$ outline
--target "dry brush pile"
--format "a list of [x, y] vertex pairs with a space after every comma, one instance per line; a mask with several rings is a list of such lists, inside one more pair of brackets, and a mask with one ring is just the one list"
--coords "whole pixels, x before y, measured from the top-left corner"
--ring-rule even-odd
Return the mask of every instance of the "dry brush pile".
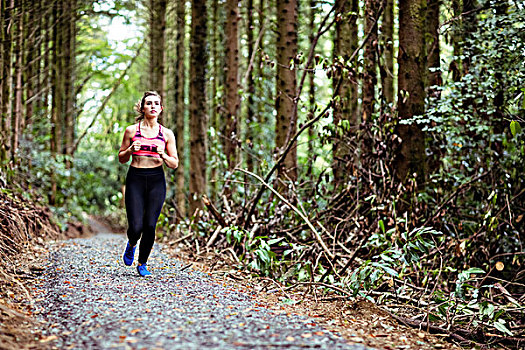
[[39, 272], [40, 268], [27, 259], [36, 245], [43, 243], [45, 239], [55, 239], [60, 237], [60, 231], [57, 225], [53, 222], [51, 212], [48, 208], [40, 207], [17, 192], [3, 187], [0, 190], [0, 327], [0, 348], [10, 349], [31, 347], [35, 340], [32, 330], [33, 325], [27, 305], [31, 300], [31, 296], [25, 285], [24, 280]]

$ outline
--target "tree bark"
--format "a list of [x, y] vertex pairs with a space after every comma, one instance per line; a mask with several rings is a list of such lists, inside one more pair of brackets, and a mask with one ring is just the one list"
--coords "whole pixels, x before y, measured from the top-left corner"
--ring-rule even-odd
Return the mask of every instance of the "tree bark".
[[176, 178], [176, 186], [177, 190], [176, 197], [177, 208], [182, 220], [186, 215], [185, 176], [184, 178], [185, 168], [184, 155], [185, 147], [184, 136], [186, 127], [185, 116], [185, 95], [186, 91], [185, 86], [185, 64], [186, 54], [185, 50], [186, 16], [185, 3], [178, 0], [176, 10], [176, 24], [177, 28], [176, 47], [176, 64], [174, 76], [175, 80], [174, 84], [175, 88], [175, 132], [178, 155], [180, 159], [178, 170], [175, 174]]
[[[219, 144], [222, 145], [224, 150], [225, 141], [223, 136], [225, 132], [224, 121], [219, 118], [219, 109], [222, 109], [221, 102], [221, 97], [219, 93], [224, 77], [219, 67], [223, 66], [222, 61], [222, 56], [219, 52], [219, 47], [222, 46], [223, 34], [219, 27], [222, 27], [220, 17], [219, 0], [212, 0], [211, 11], [212, 15], [211, 22], [214, 28], [210, 28], [210, 35], [211, 55], [212, 67], [211, 94], [209, 98], [211, 102], [210, 110], [211, 126], [214, 131], [211, 137], [211, 144], [216, 146], [219, 150]], [[210, 177], [211, 181], [210, 188], [210, 195], [211, 201], [215, 201], [219, 190], [217, 178], [217, 174], [223, 171], [218, 167], [211, 167], [210, 172]]]
[[352, 162], [352, 155], [350, 151], [348, 142], [344, 139], [356, 134], [356, 128], [359, 123], [357, 111], [358, 92], [357, 87], [357, 59], [355, 58], [349, 61], [350, 57], [358, 47], [357, 26], [358, 0], [338, 0], [336, 3], [336, 16], [338, 16], [335, 25], [334, 59], [338, 61], [338, 66], [334, 75], [334, 86], [338, 82], [342, 73], [348, 76], [342, 80], [339, 89], [339, 101], [334, 103], [334, 126], [337, 130], [333, 145], [333, 170], [335, 187], [340, 186], [351, 173], [348, 168], [347, 164]]
[[[277, 60], [276, 113], [276, 143], [277, 153], [280, 154], [287, 143], [297, 130], [297, 116], [294, 112], [294, 104], [297, 102], [295, 94], [296, 90], [296, 76], [295, 61], [297, 54], [297, 0], [283, 0], [277, 2], [277, 22], [278, 26], [277, 39]], [[282, 165], [278, 171], [278, 175], [281, 180], [286, 180], [297, 181], [297, 148], [295, 144], [286, 157]]]
[[[3, 21], [2, 34], [3, 32], [2, 43], [3, 60], [2, 89], [1, 111], [2, 131], [3, 131], [2, 138], [4, 140], [11, 140], [11, 131], [12, 106], [11, 89], [13, 76], [12, 71], [12, 37], [13, 19], [12, 14], [14, 7], [14, 0], [2, 0], [2, 11]], [[2, 159], [5, 160], [10, 157], [11, 151], [11, 142], [2, 142]]]
[[14, 69], [15, 83], [15, 92], [14, 96], [15, 100], [11, 136], [11, 150], [12, 148], [11, 156], [14, 157], [19, 145], [20, 134], [23, 127], [23, 78], [23, 63], [24, 52], [23, 48], [24, 30], [23, 24], [24, 12], [24, 7], [22, 1], [20, 0], [15, 1], [15, 7], [13, 13], [13, 17], [16, 29], [14, 37], [15, 41], [14, 55], [15, 65]]
[[52, 70], [50, 62], [50, 44], [52, 40], [52, 20], [52, 14], [54, 6], [47, 3], [46, 0], [41, 0], [42, 8], [48, 7], [45, 12], [50, 11], [49, 14], [42, 17], [42, 28], [43, 32], [42, 55], [43, 66], [42, 74], [38, 81], [39, 91], [41, 97], [37, 100], [37, 109], [41, 115], [48, 116], [48, 95], [50, 95], [46, 92], [51, 90], [51, 76]]
[[[0, 137], [5, 140], [6, 135], [4, 127], [4, 116], [3, 112], [4, 102], [3, 94], [4, 94], [5, 79], [4, 75], [5, 67], [4, 67], [7, 62], [4, 61], [4, 41], [5, 43], [4, 34], [4, 17], [6, 12], [5, 9], [5, 0], [0, 0]], [[6, 160], [6, 156], [4, 143], [1, 143], [0, 150], [0, 163], [2, 163]]]
[[[253, 144], [254, 133], [253, 133], [251, 125], [256, 122], [256, 109], [254, 96], [255, 94], [255, 84], [253, 72], [253, 68], [249, 70], [247, 78], [247, 91], [248, 95], [247, 100], [247, 117], [246, 115], [245, 137], [249, 147]], [[248, 66], [254, 53], [254, 44], [255, 46], [254, 37], [255, 26], [254, 17], [254, 7], [253, 0], [247, 0], [247, 26], [246, 31], [248, 55]], [[246, 159], [246, 166], [248, 170], [253, 172], [254, 166], [254, 159], [248, 152]]]
[[25, 128], [30, 128], [35, 104], [33, 97], [35, 94], [35, 81], [40, 74], [39, 66], [36, 64], [39, 62], [38, 57], [38, 50], [39, 44], [38, 42], [40, 34], [41, 16], [40, 7], [41, 3], [38, 1], [32, 5], [34, 6], [29, 6], [24, 16], [27, 48], [26, 63], [26, 69], [24, 73], [25, 89], [26, 100], [24, 122]]
[[[238, 0], [226, 0], [225, 36], [226, 36], [225, 66], [224, 70], [226, 71], [224, 102], [224, 119], [226, 123], [225, 134], [225, 154], [230, 172], [234, 169], [238, 161], [237, 148], [239, 138], [238, 131], [238, 111], [240, 103], [239, 90], [239, 78], [238, 80], [239, 70], [238, 30], [239, 13]], [[227, 183], [226, 188], [229, 188]]]
[[[399, 51], [398, 60], [399, 64], [398, 85], [398, 104], [399, 122], [409, 119], [416, 115], [423, 115], [425, 108], [425, 90], [427, 71], [425, 45], [425, 34], [426, 4], [425, 0], [406, 0], [399, 3], [399, 23], [403, 23], [399, 33]], [[422, 183], [426, 172], [425, 136], [420, 127], [416, 124], [405, 125], [400, 123], [396, 128], [396, 133], [402, 140], [394, 162], [394, 171], [398, 180], [404, 181], [409, 177], [416, 176], [420, 183]]]
[[[315, 68], [315, 61], [313, 66], [308, 74], [308, 82], [309, 86], [308, 93], [308, 102], [309, 108], [308, 117], [308, 121], [312, 119], [315, 115], [316, 107], [315, 80], [315, 74], [316, 66]], [[310, 178], [313, 173], [313, 166], [317, 157], [317, 154], [315, 150], [314, 145], [316, 137], [314, 128], [308, 128], [308, 154], [313, 158], [308, 162], [307, 169], [307, 174]], [[317, 0], [310, 0], [309, 23], [309, 42], [313, 43], [315, 39], [315, 27], [316, 29], [315, 20], [317, 11], [316, 10], [316, 4]]]
[[383, 38], [383, 59], [381, 79], [384, 101], [388, 104], [392, 104], [394, 101], [394, 83], [393, 85], [394, 70], [394, 0], [386, 0], [382, 25], [381, 26], [381, 30]]
[[192, 216], [197, 210], [202, 209], [201, 195], [206, 194], [206, 176], [207, 142], [206, 134], [207, 128], [206, 101], [206, 64], [208, 57], [206, 45], [207, 33], [207, 17], [203, 14], [206, 14], [206, 0], [192, 0], [192, 23], [190, 56], [190, 75], [191, 79], [190, 86], [190, 179], [189, 187], [190, 193], [190, 210]]
[[439, 97], [439, 90], [431, 87], [441, 85], [440, 58], [439, 31], [439, 21], [441, 0], [428, 0], [428, 6], [427, 19], [428, 27], [427, 44], [426, 44], [428, 55], [429, 80], [428, 85], [431, 90], [429, 91], [429, 95], [436, 97]]
[[362, 99], [363, 103], [362, 108], [362, 121], [367, 121], [372, 115], [374, 111], [374, 105], [376, 100], [375, 95], [375, 91], [377, 84], [377, 76], [376, 72], [377, 64], [377, 50], [378, 38], [376, 18], [379, 7], [379, 1], [375, 0], [365, 0], [365, 33], [371, 33], [369, 39], [365, 45], [364, 56], [363, 81], [363, 86]]
[[167, 0], [150, 0], [150, 82], [150, 89], [158, 92], [162, 97], [163, 101], [165, 101], [165, 78], [165, 42], [166, 22]]
[[[65, 118], [65, 154], [72, 156], [73, 152], [75, 132], [75, 99], [75, 91], [74, 82], [76, 74], [75, 73], [75, 48], [76, 26], [76, 0], [68, 0], [63, 2], [65, 6], [64, 41], [64, 69], [65, 75], [64, 80]], [[70, 168], [70, 161], [68, 158], [67, 163], [67, 167]]]

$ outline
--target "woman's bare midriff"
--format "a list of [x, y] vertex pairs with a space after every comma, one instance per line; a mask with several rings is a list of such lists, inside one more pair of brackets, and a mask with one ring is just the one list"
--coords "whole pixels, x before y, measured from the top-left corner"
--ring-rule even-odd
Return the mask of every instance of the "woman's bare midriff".
[[137, 168], [152, 168], [160, 166], [163, 164], [163, 160], [159, 158], [154, 158], [150, 157], [140, 156], [133, 155], [132, 158], [131, 166]]

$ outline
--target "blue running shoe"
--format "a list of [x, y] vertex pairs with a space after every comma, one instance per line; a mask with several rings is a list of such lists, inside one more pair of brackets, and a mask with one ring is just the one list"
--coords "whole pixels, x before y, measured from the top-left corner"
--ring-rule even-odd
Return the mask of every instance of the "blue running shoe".
[[151, 274], [147, 269], [147, 268], [146, 264], [142, 264], [144, 265], [139, 265], [137, 266], [137, 270], [140, 276], [144, 277], [146, 276], [150, 276]]
[[123, 257], [123, 258], [125, 265], [130, 266], [132, 265], [134, 258], [134, 257], [136, 246], [135, 247], [131, 247], [128, 241]]

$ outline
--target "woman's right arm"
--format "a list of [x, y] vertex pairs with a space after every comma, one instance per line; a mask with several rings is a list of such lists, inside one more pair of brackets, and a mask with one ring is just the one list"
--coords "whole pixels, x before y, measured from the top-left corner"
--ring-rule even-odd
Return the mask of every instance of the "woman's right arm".
[[131, 143], [131, 139], [133, 136], [134, 126], [132, 125], [127, 127], [124, 133], [124, 134], [121, 146], [118, 154], [119, 162], [123, 164], [129, 161], [130, 158], [133, 152], [133, 146]]

